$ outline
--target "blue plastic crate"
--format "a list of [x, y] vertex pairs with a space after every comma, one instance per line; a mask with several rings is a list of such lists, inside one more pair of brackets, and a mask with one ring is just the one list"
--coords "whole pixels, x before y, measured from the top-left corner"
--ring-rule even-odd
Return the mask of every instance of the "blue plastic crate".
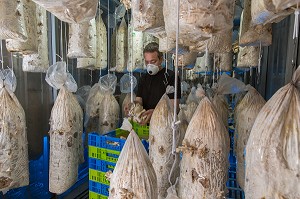
[[100, 160], [93, 158], [89, 158], [89, 168], [100, 171], [105, 172], [109, 171], [110, 169], [112, 172], [115, 167], [117, 165], [114, 163], [109, 162], [101, 160]]
[[106, 185], [92, 181], [89, 181], [89, 190], [96, 193], [106, 196], [109, 196], [109, 187], [110, 186]]
[[101, 139], [99, 135], [97, 133], [93, 132], [91, 133], [89, 133], [88, 138], [88, 145], [97, 147], [101, 147], [101, 143], [100, 139]]
[[108, 149], [110, 150], [121, 151], [124, 145], [126, 140], [121, 139], [119, 138], [115, 138], [115, 136], [113, 136], [114, 131], [113, 131], [103, 135], [99, 135], [96, 133], [90, 133], [88, 142], [90, 146], [95, 146], [95, 147]]

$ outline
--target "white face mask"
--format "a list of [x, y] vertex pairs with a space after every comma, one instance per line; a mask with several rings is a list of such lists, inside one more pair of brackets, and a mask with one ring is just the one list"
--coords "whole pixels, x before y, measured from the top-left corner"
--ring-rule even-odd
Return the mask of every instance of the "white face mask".
[[152, 64], [148, 64], [147, 66], [147, 70], [148, 74], [152, 75], [156, 75], [159, 71], [159, 67], [156, 65]]

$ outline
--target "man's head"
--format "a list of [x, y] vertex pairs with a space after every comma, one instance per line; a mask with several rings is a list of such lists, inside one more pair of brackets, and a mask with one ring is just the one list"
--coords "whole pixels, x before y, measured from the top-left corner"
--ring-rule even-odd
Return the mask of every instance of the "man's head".
[[163, 57], [163, 53], [159, 51], [159, 46], [156, 42], [152, 42], [145, 46], [145, 47], [143, 52], [145, 61], [145, 64], [148, 65], [150, 64], [155, 65], [159, 67], [159, 70], [163, 69], [162, 68], [161, 63], [162, 65]]

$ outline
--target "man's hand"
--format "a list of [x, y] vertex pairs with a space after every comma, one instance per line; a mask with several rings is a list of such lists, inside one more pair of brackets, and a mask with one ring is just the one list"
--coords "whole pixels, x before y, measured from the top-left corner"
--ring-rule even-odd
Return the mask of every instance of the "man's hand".
[[145, 118], [140, 122], [140, 125], [145, 125], [150, 122], [150, 120], [152, 116], [154, 109], [150, 109], [146, 111], [141, 115], [141, 118]]
[[132, 107], [133, 103], [127, 103], [129, 104], [125, 104], [124, 108], [123, 112], [124, 110], [125, 117], [129, 116], [128, 115], [130, 110], [131, 110], [131, 105]]

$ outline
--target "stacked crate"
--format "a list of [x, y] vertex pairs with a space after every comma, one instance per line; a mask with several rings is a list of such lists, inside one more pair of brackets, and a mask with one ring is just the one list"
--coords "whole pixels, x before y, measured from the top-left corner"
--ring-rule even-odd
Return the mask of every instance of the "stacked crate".
[[[106, 172], [111, 171], [115, 168], [118, 158], [124, 145], [126, 140], [121, 138], [128, 136], [129, 132], [118, 129], [115, 130], [104, 135], [99, 135], [96, 133], [89, 133], [89, 144], [88, 148], [89, 158], [89, 199], [107, 199], [109, 195], [109, 181], [106, 177]], [[149, 135], [149, 130], [146, 130], [150, 127], [141, 127], [136, 124], [132, 126], [136, 131], [140, 138], [146, 139]], [[147, 140], [141, 140], [148, 153], [148, 148], [149, 146]]]

